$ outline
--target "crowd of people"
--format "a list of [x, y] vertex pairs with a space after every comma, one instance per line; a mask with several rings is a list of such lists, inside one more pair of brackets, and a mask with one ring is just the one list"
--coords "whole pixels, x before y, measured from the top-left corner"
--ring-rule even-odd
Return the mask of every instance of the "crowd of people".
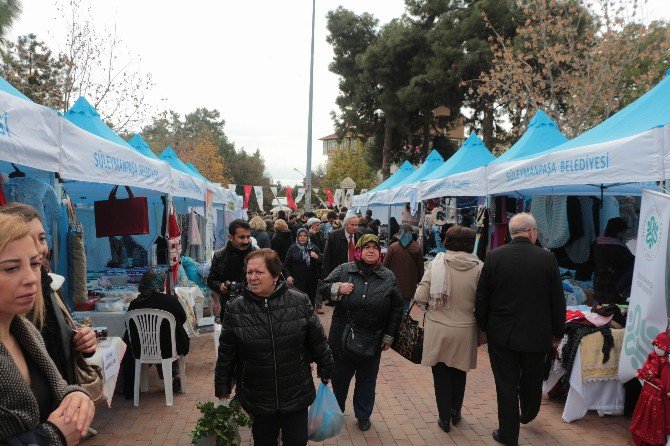
[[[444, 251], [425, 267], [422, 249], [412, 226], [389, 223], [386, 250], [379, 236], [379, 225], [370, 215], [338, 214], [332, 210], [317, 218], [315, 214], [260, 216], [230, 222], [227, 245], [214, 253], [206, 284], [212, 291], [213, 309], [223, 324], [213, 386], [217, 398], [229, 398], [233, 393], [253, 419], [252, 433], [256, 446], [276, 445], [280, 436], [284, 445], [304, 445], [307, 441], [307, 410], [315, 397], [312, 362], [321, 381], [330, 384], [342, 412], [354, 377], [353, 411], [361, 431], [370, 430], [381, 355], [394, 344], [402, 319], [416, 307], [424, 313], [424, 340], [421, 364], [432, 368], [439, 427], [447, 432], [460, 422], [468, 372], [476, 367], [478, 347], [486, 342], [497, 391], [499, 425], [491, 434], [499, 444], [518, 445], [519, 424], [532, 422], [540, 410], [542, 380], [546, 355], [564, 335], [565, 303], [557, 261], [552, 253], [537, 245], [538, 227], [531, 213], [519, 213], [509, 220], [510, 243], [489, 252], [483, 262], [474, 253], [476, 234], [470, 227], [455, 225], [444, 232]], [[98, 346], [93, 330], [75, 325], [59, 291], [64, 279], [49, 271], [49, 253], [39, 215], [29, 206], [16, 204], [0, 207], [0, 444], [44, 444], [73, 445], [96, 432], [90, 427], [100, 396], [78, 384], [74, 374], [77, 359], [92, 355]], [[158, 308], [172, 313], [180, 328], [187, 317], [174, 296], [166, 292], [164, 274], [151, 269], [142, 278], [138, 296], [129, 309]], [[626, 225], [612, 220], [597, 243], [595, 256], [611, 257], [624, 246], [620, 237]], [[176, 332], [176, 350], [181, 356], [189, 352], [188, 336], [182, 328]], [[328, 335], [321, 324], [324, 304], [333, 308]], [[612, 290], [617, 281], [599, 272], [600, 290]], [[621, 274], [630, 267], [631, 258], [617, 254]], [[126, 335], [131, 361], [136, 358], [132, 332]], [[161, 333], [161, 350], [171, 350], [169, 333]], [[179, 391], [179, 370], [174, 366], [173, 389]], [[613, 298], [604, 292], [599, 295], [605, 301]]]
[[[445, 253], [439, 253], [424, 272], [424, 256], [412, 226], [389, 223], [388, 248], [383, 257], [378, 225], [368, 216], [330, 212], [320, 219], [313, 215], [279, 215], [263, 224], [261, 216], [231, 222], [227, 246], [215, 254], [208, 282], [220, 303], [223, 329], [215, 376], [215, 395], [220, 398], [229, 398], [234, 390], [244, 409], [255, 417], [252, 432], [256, 445], [276, 445], [281, 434], [283, 444], [304, 445], [307, 441], [307, 410], [314, 398], [314, 386], [311, 381], [311, 362], [317, 363], [317, 376], [329, 383], [343, 413], [351, 382], [355, 378], [352, 404], [360, 431], [370, 430], [381, 354], [392, 346], [402, 319], [414, 301], [426, 314], [422, 364], [432, 368], [439, 425], [445, 432], [460, 422], [468, 371], [476, 367], [478, 347], [488, 341], [499, 404], [499, 427], [491, 434], [500, 444], [517, 445], [519, 424], [533, 421], [540, 408], [543, 359], [564, 333], [565, 305], [557, 262], [551, 253], [536, 245], [537, 225], [531, 214], [518, 214], [509, 221], [511, 243], [491, 252], [484, 263], [474, 253], [476, 234], [472, 228], [455, 225], [444, 232]], [[318, 317], [323, 305], [334, 307], [327, 337]], [[533, 277], [523, 284], [509, 278], [524, 277], [529, 270]], [[228, 285], [245, 279], [247, 285], [234, 288]]]

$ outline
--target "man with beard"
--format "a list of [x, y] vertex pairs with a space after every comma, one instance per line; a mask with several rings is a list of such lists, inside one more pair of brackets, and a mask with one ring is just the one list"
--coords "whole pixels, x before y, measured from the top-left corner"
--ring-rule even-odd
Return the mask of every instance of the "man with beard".
[[254, 249], [251, 243], [251, 227], [247, 221], [240, 219], [236, 219], [229, 224], [228, 242], [225, 247], [215, 252], [208, 277], [207, 282], [208, 287], [213, 291], [212, 296], [214, 303], [213, 314], [218, 314], [221, 310], [221, 319], [225, 311], [225, 306], [230, 298], [238, 294], [239, 288], [228, 289], [232, 283], [240, 284], [245, 280], [244, 261], [248, 253], [252, 252]]

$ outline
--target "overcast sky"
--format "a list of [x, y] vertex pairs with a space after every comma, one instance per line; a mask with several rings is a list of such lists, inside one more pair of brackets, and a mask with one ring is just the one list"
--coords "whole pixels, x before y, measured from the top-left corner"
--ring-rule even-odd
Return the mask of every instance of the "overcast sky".
[[[95, 27], [100, 30], [116, 25], [118, 34], [129, 51], [141, 57], [140, 68], [152, 74], [155, 85], [148, 98], [158, 111], [169, 108], [184, 114], [201, 107], [217, 108], [226, 122], [225, 132], [237, 146], [252, 151], [260, 148], [270, 175], [287, 183], [299, 181], [306, 167], [309, 60], [312, 2], [308, 0], [226, 0], [219, 2], [192, 0], [187, 2], [111, 0], [104, 1], [81, 0], [84, 5], [91, 4]], [[333, 52], [326, 42], [326, 13], [340, 5], [359, 13], [368, 11], [384, 23], [404, 12], [404, 0], [317, 0], [316, 15], [313, 138], [313, 167], [325, 161], [319, 138], [334, 132], [330, 112], [336, 108], [335, 99], [338, 93], [337, 76], [327, 71]], [[10, 38], [32, 32], [56, 50], [56, 42], [64, 40], [55, 4], [38, 0], [23, 0], [23, 13], [12, 29]], [[670, 18], [670, 0], [648, 0], [644, 12], [647, 17]]]

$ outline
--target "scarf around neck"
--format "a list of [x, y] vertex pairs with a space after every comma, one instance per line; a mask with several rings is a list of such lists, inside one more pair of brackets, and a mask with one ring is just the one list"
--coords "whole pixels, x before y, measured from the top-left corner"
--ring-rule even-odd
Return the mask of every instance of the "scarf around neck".
[[[300, 250], [302, 255], [302, 258], [308, 268], [311, 264], [311, 260], [310, 251], [314, 251], [314, 246], [311, 241], [307, 230], [301, 228], [301, 229], [297, 231], [296, 244]], [[305, 233], [307, 236], [307, 241], [304, 245], [297, 241], [301, 233]]]
[[438, 253], [430, 265], [431, 271], [430, 293], [429, 304], [430, 309], [438, 310], [444, 307], [447, 309], [450, 307], [451, 281], [451, 268], [445, 258], [445, 253]]

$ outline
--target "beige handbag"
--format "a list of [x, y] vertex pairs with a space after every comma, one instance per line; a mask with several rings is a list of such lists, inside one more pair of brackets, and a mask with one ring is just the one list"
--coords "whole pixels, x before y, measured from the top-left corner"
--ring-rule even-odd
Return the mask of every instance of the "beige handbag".
[[[103, 385], [104, 383], [102, 369], [97, 365], [88, 363], [81, 352], [77, 352], [72, 350], [71, 341], [69, 337], [70, 346], [68, 351], [72, 351], [72, 361], [73, 373], [76, 384], [82, 387], [89, 395], [94, 404], [98, 405], [106, 402], [106, 398], [103, 393]], [[76, 326], [68, 311], [57, 292], [51, 292], [52, 303], [56, 317], [61, 327], [68, 327], [72, 330], [76, 330]]]

